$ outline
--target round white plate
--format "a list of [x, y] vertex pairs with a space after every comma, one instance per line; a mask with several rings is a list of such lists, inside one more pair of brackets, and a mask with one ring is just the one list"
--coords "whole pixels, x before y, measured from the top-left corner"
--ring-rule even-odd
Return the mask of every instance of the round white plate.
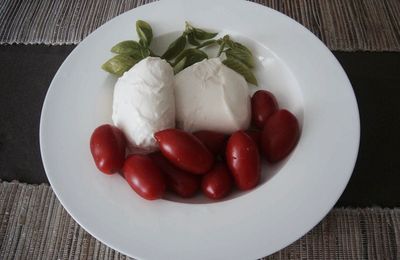
[[[343, 191], [351, 175], [356, 159], [359, 143], [359, 118], [357, 105], [352, 88], [343, 70], [331, 52], [311, 33], [299, 24], [282, 14], [260, 5], [245, 1], [216, 0], [196, 1], [181, 0], [167, 1], [163, 0], [137, 8], [115, 18], [95, 31], [77, 46], [65, 61], [52, 81], [43, 106], [40, 129], [40, 141], [43, 163], [49, 180], [57, 196], [70, 215], [92, 235], [109, 246], [130, 256], [140, 259], [253, 259], [269, 255], [295, 241], [317, 224], [331, 209]], [[90, 135], [98, 125], [110, 122], [113, 86], [115, 78], [102, 71], [99, 66], [112, 55], [108, 50], [117, 42], [128, 39], [137, 39], [134, 25], [137, 19], [147, 20], [152, 26], [155, 36], [153, 48], [160, 53], [166, 48], [168, 42], [182, 31], [186, 20], [197, 26], [229, 34], [250, 47], [258, 61], [256, 73], [261, 88], [269, 89], [276, 95], [281, 106], [293, 111], [298, 117], [302, 126], [302, 135], [297, 147], [284, 163], [273, 167], [264, 164], [262, 183], [255, 189], [246, 193], [235, 193], [227, 200], [211, 203], [205, 200], [195, 198], [186, 203], [178, 202], [175, 197], [151, 202], [141, 199], [119, 175], [108, 176], [99, 173], [92, 160], [89, 148]]]

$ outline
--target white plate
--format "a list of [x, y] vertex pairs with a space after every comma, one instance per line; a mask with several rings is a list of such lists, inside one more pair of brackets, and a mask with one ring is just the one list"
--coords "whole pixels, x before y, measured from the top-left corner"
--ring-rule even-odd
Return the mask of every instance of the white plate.
[[[43, 161], [48, 178], [57, 196], [70, 215], [92, 235], [109, 246], [130, 256], [142, 259], [252, 259], [269, 255], [295, 241], [317, 224], [331, 209], [345, 188], [354, 167], [359, 144], [359, 118], [357, 105], [352, 88], [343, 70], [333, 55], [313, 34], [291, 19], [266, 7], [246, 1], [211, 0], [203, 1], [176, 0], [156, 2], [137, 8], [115, 18], [98, 29], [78, 45], [65, 61], [52, 81], [43, 106], [40, 129], [40, 142]], [[147, 20], [152, 26], [155, 35], [154, 48], [160, 51], [166, 47], [166, 43], [183, 29], [185, 20], [190, 21], [193, 25], [230, 33], [237, 39], [249, 45], [258, 59], [256, 74], [261, 86], [275, 93], [280, 104], [294, 112], [301, 121], [302, 131], [301, 138], [295, 150], [284, 163], [274, 167], [264, 166], [262, 184], [250, 192], [232, 195], [231, 199], [215, 203], [208, 203], [195, 199], [185, 203], [170, 200], [146, 201], [137, 196], [119, 175], [107, 176], [99, 173], [93, 163], [89, 149], [89, 139], [92, 131], [99, 125], [110, 121], [113, 84], [116, 80], [100, 69], [100, 65], [112, 55], [108, 50], [118, 41], [137, 38], [134, 26], [137, 19]]]

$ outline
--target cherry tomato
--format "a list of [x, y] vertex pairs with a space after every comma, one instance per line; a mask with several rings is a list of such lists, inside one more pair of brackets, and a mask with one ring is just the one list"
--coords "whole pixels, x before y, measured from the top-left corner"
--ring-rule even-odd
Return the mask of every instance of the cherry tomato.
[[252, 138], [252, 139], [256, 144], [260, 152], [262, 151], [262, 147], [261, 143], [262, 144], [261, 140], [262, 132], [258, 130], [247, 130], [244, 132]]
[[208, 150], [216, 156], [222, 152], [225, 146], [226, 136], [225, 134], [217, 132], [204, 130], [205, 131], [198, 131], [193, 133], [193, 135], [197, 137], [208, 149]]
[[122, 167], [125, 159], [126, 139], [122, 131], [115, 127], [107, 124], [99, 126], [95, 129], [91, 136], [90, 143], [90, 147], [93, 158], [98, 169], [104, 173], [108, 174], [112, 174], [118, 172]]
[[210, 170], [214, 162], [214, 158], [212, 154], [200, 140], [190, 133], [176, 129], [167, 129], [155, 133], [154, 136], [158, 143], [162, 154], [172, 163], [179, 168], [194, 174], [204, 174]]
[[252, 188], [256, 186], [260, 179], [261, 172], [260, 157], [259, 152], [257, 146], [251, 138], [243, 131], [237, 131], [229, 138], [226, 150], [226, 160], [229, 168], [234, 178], [236, 184], [239, 189], [243, 190], [247, 190]]
[[278, 108], [278, 105], [276, 99], [271, 92], [264, 90], [259, 90], [254, 93], [254, 94], [251, 99], [252, 113], [252, 120], [253, 124], [261, 129], [263, 128], [266, 121]]
[[202, 190], [205, 195], [211, 199], [217, 200], [226, 197], [230, 192], [232, 188], [232, 178], [227, 167], [224, 163], [218, 163], [206, 174], [202, 177]]
[[267, 121], [264, 127], [262, 134], [262, 145], [264, 154], [266, 158], [269, 162], [276, 162], [284, 158], [293, 150], [297, 143], [300, 135], [299, 125], [297, 119], [293, 114], [286, 110], [282, 109], [274, 113]]
[[162, 171], [165, 175], [166, 179], [167, 188], [174, 192], [181, 197], [186, 198], [194, 196], [199, 189], [200, 185], [200, 180], [198, 176], [191, 174], [177, 168], [170, 163], [162, 154], [157, 152], [149, 155], [157, 165]]
[[149, 200], [153, 200], [161, 198], [165, 194], [166, 185], [164, 177], [160, 169], [159, 168], [148, 155], [130, 155], [126, 160], [122, 169], [123, 175], [126, 180], [135, 192], [145, 199]]

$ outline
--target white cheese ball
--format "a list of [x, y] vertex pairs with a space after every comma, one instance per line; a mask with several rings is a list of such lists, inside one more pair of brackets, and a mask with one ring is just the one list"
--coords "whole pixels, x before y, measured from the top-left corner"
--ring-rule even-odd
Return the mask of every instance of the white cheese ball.
[[158, 148], [154, 137], [154, 133], [163, 129], [175, 127], [175, 107], [173, 83], [174, 79], [173, 69], [166, 61], [159, 58], [149, 57], [138, 63], [120, 77], [115, 86], [113, 100], [113, 109], [112, 118], [114, 125], [121, 129], [125, 134], [130, 145], [131, 151], [147, 153], [154, 151]]
[[185, 130], [191, 132], [202, 130], [209, 130], [229, 134], [239, 130], [243, 130], [248, 128], [251, 120], [251, 104], [248, 85], [243, 76], [224, 65], [219, 58], [211, 58], [213, 59], [204, 60], [185, 69], [175, 76], [175, 94], [176, 118], [179, 126]]

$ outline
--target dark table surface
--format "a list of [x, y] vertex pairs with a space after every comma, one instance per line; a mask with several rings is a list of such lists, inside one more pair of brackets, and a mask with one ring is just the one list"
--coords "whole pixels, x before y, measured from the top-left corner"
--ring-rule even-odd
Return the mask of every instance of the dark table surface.
[[[400, 53], [384, 52], [333, 52], [342, 65], [349, 77], [356, 95], [360, 112], [361, 124], [361, 140], [359, 153], [355, 169], [346, 190], [339, 200], [336, 206], [364, 207], [369, 206], [395, 207], [400, 205], [400, 154], [398, 150], [400, 143]], [[39, 184], [48, 182], [41, 162], [39, 142], [39, 127], [41, 107], [49, 85], [58, 68], [75, 46], [14, 45], [0, 46], [0, 179], [8, 181], [17, 180], [23, 182]]]

